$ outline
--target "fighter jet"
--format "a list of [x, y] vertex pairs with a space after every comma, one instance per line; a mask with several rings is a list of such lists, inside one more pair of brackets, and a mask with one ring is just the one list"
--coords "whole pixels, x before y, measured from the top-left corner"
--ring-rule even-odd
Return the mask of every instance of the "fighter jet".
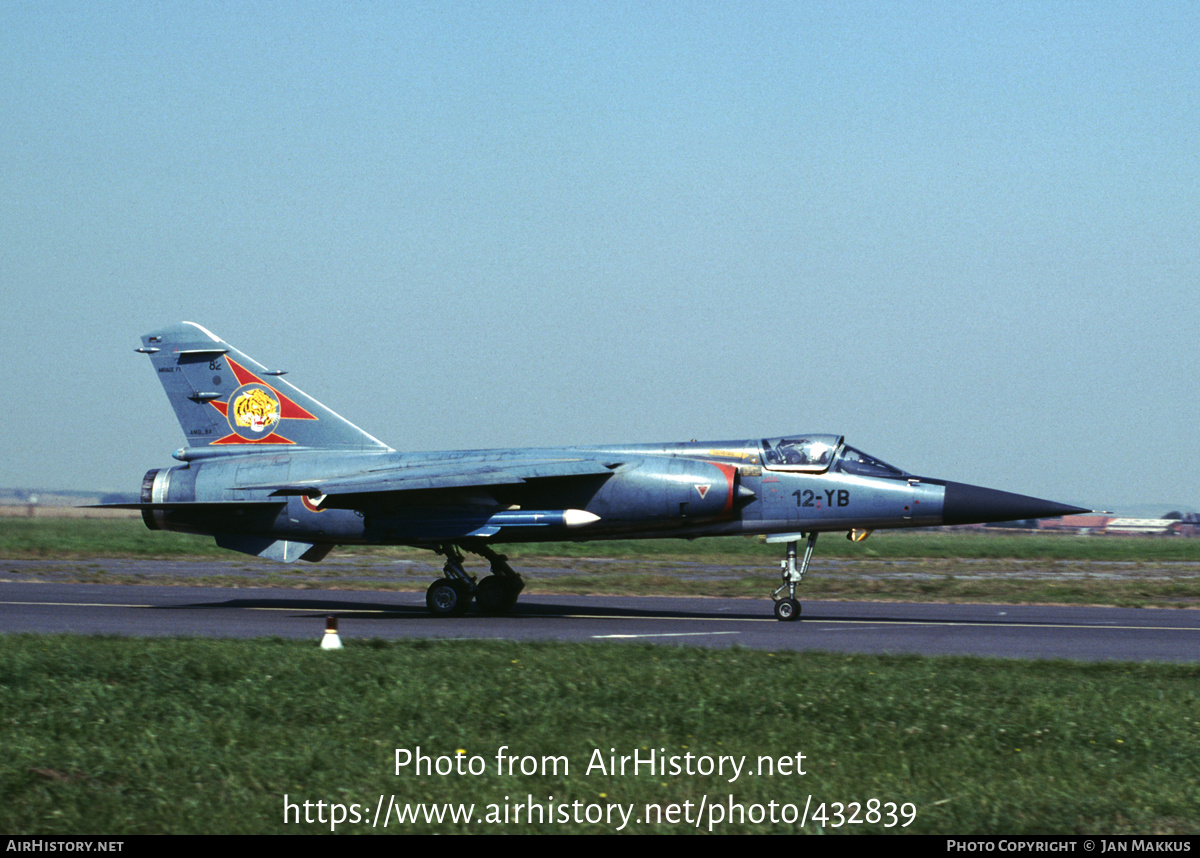
[[[429, 585], [425, 604], [435, 615], [458, 616], [474, 604], [482, 613], [499, 614], [511, 611], [525, 582], [494, 547], [507, 543], [759, 535], [786, 546], [779, 585], [771, 595], [778, 620], [797, 621], [802, 611], [795, 592], [808, 569], [819, 533], [841, 532], [858, 541], [875, 529], [922, 527], [1050, 517], [1087, 511], [1070, 505], [944, 480], [915, 476], [852, 447], [838, 434], [795, 434], [751, 440], [401, 453], [349, 422], [201, 326], [186, 321], [145, 335], [137, 351], [149, 356], [188, 441], [172, 455], [183, 465], [146, 472], [137, 508], [150, 529], [210, 535], [223, 548], [284, 562], [321, 560], [337, 545], [392, 544], [427, 548], [445, 557], [443, 577]], [[479, 581], [463, 567], [468, 551], [489, 561], [490, 573]]]

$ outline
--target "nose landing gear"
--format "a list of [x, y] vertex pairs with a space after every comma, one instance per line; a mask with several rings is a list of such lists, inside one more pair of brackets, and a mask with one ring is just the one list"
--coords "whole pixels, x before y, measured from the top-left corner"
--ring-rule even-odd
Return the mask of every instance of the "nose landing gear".
[[782, 621], [798, 621], [801, 616], [801, 604], [795, 597], [796, 586], [801, 583], [810, 563], [818, 533], [812, 532], [807, 534], [807, 543], [802, 562], [797, 565], [797, 548], [798, 542], [794, 533], [775, 537], [768, 537], [767, 542], [778, 542], [785, 541], [787, 545], [787, 558], [781, 561], [782, 583], [771, 595], [774, 602], [774, 611], [776, 618]]

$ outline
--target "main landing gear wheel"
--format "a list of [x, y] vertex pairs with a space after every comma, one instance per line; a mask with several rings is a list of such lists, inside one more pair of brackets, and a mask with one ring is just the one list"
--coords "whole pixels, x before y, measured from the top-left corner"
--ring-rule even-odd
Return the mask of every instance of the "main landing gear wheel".
[[462, 582], [444, 578], [433, 582], [428, 589], [426, 595], [426, 604], [429, 611], [437, 616], [460, 616], [466, 612], [472, 599], [472, 595], [469, 586]]
[[[430, 612], [437, 616], [462, 616], [474, 600], [482, 614], [506, 614], [512, 611], [525, 585], [519, 574], [509, 567], [506, 556], [497, 553], [480, 540], [472, 540], [461, 544], [445, 543], [431, 547], [447, 558], [443, 570], [444, 577], [434, 582], [427, 590], [426, 603]], [[486, 558], [490, 562], [492, 573], [477, 584], [463, 566], [463, 548]]]
[[515, 583], [499, 575], [489, 575], [479, 582], [475, 595], [476, 603], [480, 612], [487, 615], [496, 615], [507, 614], [515, 605], [521, 588]]
[[800, 619], [801, 613], [801, 606], [798, 600], [791, 598], [784, 598], [775, 602], [774, 608], [774, 612], [777, 619], [783, 621], [796, 621]]

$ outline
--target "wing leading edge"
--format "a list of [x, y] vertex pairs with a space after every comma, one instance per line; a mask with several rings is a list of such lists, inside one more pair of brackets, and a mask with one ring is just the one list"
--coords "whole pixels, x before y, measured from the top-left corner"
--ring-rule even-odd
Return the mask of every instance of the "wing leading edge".
[[541, 479], [580, 477], [609, 477], [620, 463], [610, 463], [589, 459], [544, 459], [508, 463], [484, 462], [465, 464], [443, 463], [406, 466], [372, 471], [356, 475], [240, 486], [244, 489], [269, 490], [276, 496], [296, 495], [325, 498], [324, 505], [331, 507], [358, 508], [354, 497], [377, 496], [419, 491], [487, 489], [499, 486], [517, 486]]

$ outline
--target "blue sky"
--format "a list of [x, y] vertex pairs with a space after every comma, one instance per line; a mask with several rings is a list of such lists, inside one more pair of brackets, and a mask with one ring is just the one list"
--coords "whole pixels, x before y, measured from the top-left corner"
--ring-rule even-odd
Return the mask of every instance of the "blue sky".
[[1200, 322], [1200, 7], [1187, 3], [802, 3], [766, 4], [478, 3], [8, 3], [0, 7], [0, 346], [6, 367], [0, 486], [132, 490], [184, 440], [148, 363], [133, 351], [144, 332], [184, 318], [204, 325], [397, 449], [746, 438], [805, 431], [843, 432], [851, 443], [911, 471], [1108, 509], [1145, 501], [1200, 508], [1196, 376]]

